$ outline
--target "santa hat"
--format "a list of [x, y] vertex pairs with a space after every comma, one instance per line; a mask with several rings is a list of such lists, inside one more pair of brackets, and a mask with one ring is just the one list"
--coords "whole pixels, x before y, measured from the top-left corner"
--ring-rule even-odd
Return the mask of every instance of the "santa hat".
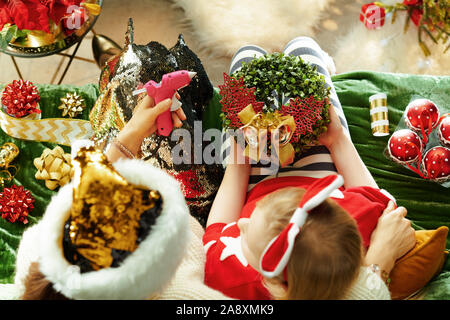
[[73, 181], [62, 188], [52, 199], [41, 221], [39, 241], [40, 255], [40, 270], [52, 284], [55, 290], [72, 299], [144, 299], [161, 291], [173, 276], [181, 261], [190, 237], [188, 222], [189, 211], [177, 181], [162, 171], [140, 160], [119, 160], [113, 165], [109, 164], [104, 154], [94, 148], [81, 148], [73, 160], [75, 173]]
[[261, 274], [269, 279], [277, 276], [284, 271], [288, 263], [294, 246], [295, 240], [306, 220], [308, 216], [308, 212], [321, 204], [337, 189], [345, 183], [341, 175], [331, 175], [324, 178], [319, 179], [309, 186], [302, 198], [301, 202], [291, 218], [288, 224], [281, 233], [270, 241], [264, 250], [261, 257], [259, 266]]

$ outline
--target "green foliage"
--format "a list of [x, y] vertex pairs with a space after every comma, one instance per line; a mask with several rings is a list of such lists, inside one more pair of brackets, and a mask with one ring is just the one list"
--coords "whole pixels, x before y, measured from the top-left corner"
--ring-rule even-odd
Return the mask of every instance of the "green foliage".
[[28, 34], [31, 31], [27, 30], [19, 30], [16, 25], [5, 24], [3, 28], [0, 32], [0, 49], [5, 50], [10, 42], [14, 40], [20, 40], [26, 38]]
[[272, 93], [275, 89], [278, 95], [278, 106], [282, 106], [282, 93], [293, 98], [298, 97], [304, 98], [312, 96], [318, 101], [322, 101], [324, 97], [328, 96], [329, 92], [325, 87], [325, 78], [317, 72], [315, 67], [303, 61], [300, 57], [285, 55], [282, 53], [274, 53], [268, 54], [244, 64], [243, 67], [232, 75], [237, 79], [242, 78], [245, 85], [249, 88], [256, 87], [255, 94], [257, 100], [265, 102], [267, 111], [278, 109], [275, 105], [275, 99]]

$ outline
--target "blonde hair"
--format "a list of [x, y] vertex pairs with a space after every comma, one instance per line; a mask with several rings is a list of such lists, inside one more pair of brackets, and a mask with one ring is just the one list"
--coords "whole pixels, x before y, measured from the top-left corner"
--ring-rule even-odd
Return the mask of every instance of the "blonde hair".
[[[320, 205], [309, 212], [307, 219], [296, 239], [294, 246], [287, 268], [287, 285], [282, 274], [273, 279], [265, 279], [264, 283], [275, 299], [305, 299], [309, 300], [340, 299], [344, 298], [347, 292], [358, 275], [359, 269], [362, 264], [362, 241], [355, 220], [331, 199], [327, 199]], [[256, 206], [262, 213], [266, 221], [268, 233], [271, 239], [279, 234], [287, 225], [305, 192], [302, 188], [288, 187], [276, 191], [266, 196], [258, 202]]]

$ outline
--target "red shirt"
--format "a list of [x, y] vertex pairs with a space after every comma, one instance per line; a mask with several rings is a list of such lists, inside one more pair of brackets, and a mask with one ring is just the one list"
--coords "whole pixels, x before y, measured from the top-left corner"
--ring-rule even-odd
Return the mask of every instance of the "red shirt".
[[[262, 276], [248, 264], [242, 253], [240, 242], [240, 231], [235, 221], [227, 225], [223, 223], [214, 223], [207, 228], [203, 237], [203, 242], [206, 253], [205, 276], [205, 284], [233, 298], [244, 300], [250, 299], [252, 300], [271, 299], [270, 294], [262, 283]], [[379, 218], [390, 200], [393, 200], [388, 193], [371, 187], [358, 187], [345, 189], [341, 187], [330, 196], [333, 200], [354, 218], [358, 226], [365, 247], [369, 247], [371, 234], [375, 228]], [[317, 178], [303, 177], [280, 177], [261, 182], [250, 191], [240, 217], [245, 218], [250, 217], [255, 208], [257, 202], [268, 194], [282, 188], [289, 187], [297, 187], [306, 189]]]

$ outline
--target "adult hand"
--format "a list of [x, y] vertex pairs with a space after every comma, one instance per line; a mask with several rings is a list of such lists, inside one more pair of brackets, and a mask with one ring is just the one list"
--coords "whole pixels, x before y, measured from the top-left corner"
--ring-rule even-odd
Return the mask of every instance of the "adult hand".
[[[153, 98], [147, 96], [139, 102], [135, 109], [132, 117], [117, 136], [117, 140], [134, 155], [137, 155], [143, 140], [155, 132], [157, 128], [156, 125], [156, 120], [159, 115], [170, 109], [172, 103], [171, 99], [167, 99], [155, 105]], [[182, 127], [182, 121], [187, 119], [184, 112], [180, 107], [179, 109], [171, 113], [174, 127]], [[124, 153], [119, 150], [116, 146], [112, 148], [109, 148], [106, 154], [110, 162], [114, 162], [119, 159], [124, 157]], [[177, 98], [180, 99], [180, 97], [177, 92]]]
[[[142, 140], [156, 131], [156, 120], [159, 115], [170, 109], [172, 101], [171, 99], [167, 99], [155, 105], [153, 98], [147, 95], [141, 100], [134, 110], [133, 116], [123, 129], [125, 131], [132, 131], [135, 138]], [[171, 112], [174, 127], [178, 128], [182, 126], [182, 121], [186, 120], [186, 116], [182, 108], [180, 108], [174, 112]], [[177, 92], [177, 98], [180, 99], [180, 97]]]
[[396, 260], [401, 257], [414, 247], [416, 242], [414, 229], [411, 226], [411, 222], [406, 218], [407, 210], [403, 207], [395, 208], [394, 204], [391, 200], [379, 219], [377, 226], [371, 236], [371, 244], [366, 256], [366, 264], [376, 263], [383, 267], [386, 272], [390, 272]]

